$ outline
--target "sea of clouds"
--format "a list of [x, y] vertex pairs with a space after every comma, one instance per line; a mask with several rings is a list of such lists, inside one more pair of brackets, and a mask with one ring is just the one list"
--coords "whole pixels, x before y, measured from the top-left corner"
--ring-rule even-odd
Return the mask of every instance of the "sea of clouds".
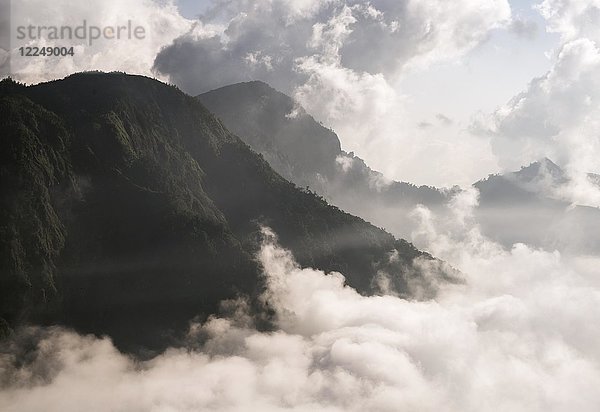
[[[518, 244], [508, 251], [483, 237], [471, 213], [477, 202], [477, 191], [471, 190], [459, 194], [451, 204], [452, 218], [440, 219], [424, 208], [415, 209], [414, 218], [420, 223], [413, 240], [463, 271], [465, 284], [444, 287], [434, 301], [408, 301], [391, 295], [363, 296], [344, 284], [344, 275], [299, 267], [291, 253], [278, 245], [276, 235], [264, 228], [264, 242], [258, 257], [263, 265], [267, 288], [262, 300], [275, 312], [276, 332], [257, 332], [242, 300], [237, 303], [237, 309], [230, 318], [212, 318], [203, 324], [192, 324], [189, 334], [190, 348], [173, 348], [150, 360], [138, 361], [117, 351], [109, 339], [84, 336], [62, 328], [26, 328], [4, 346], [0, 361], [0, 411], [199, 411], [271, 411], [282, 410], [305, 411], [597, 411], [600, 404], [600, 323], [600, 258], [566, 255]], [[30, 345], [24, 358], [24, 341]]]

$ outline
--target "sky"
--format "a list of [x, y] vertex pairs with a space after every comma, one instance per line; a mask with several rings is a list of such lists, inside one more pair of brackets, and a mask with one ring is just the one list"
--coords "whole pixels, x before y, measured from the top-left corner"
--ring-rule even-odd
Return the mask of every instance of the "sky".
[[[411, 104], [415, 106], [413, 114], [422, 117], [423, 121], [439, 113], [446, 113], [452, 118], [468, 120], [469, 116], [480, 110], [491, 111], [507, 101], [514, 95], [525, 89], [530, 80], [545, 73], [551, 67], [551, 60], [546, 54], [558, 46], [559, 36], [546, 32], [544, 18], [532, 8], [535, 2], [523, 0], [511, 0], [510, 4], [514, 14], [532, 25], [521, 36], [502, 30], [495, 31], [490, 38], [465, 56], [463, 60], [434, 66], [421, 71], [414, 72], [401, 82], [402, 91], [411, 96]], [[210, 1], [178, 0], [177, 5], [182, 15], [191, 19], [202, 15], [210, 6]], [[460, 94], [460, 99], [455, 98]]]
[[[83, 69], [117, 70], [148, 75], [175, 84], [191, 95], [236, 82], [259, 79], [290, 95], [320, 122], [336, 131], [345, 150], [365, 159], [368, 165], [392, 179], [437, 186], [468, 185], [492, 173], [514, 170], [547, 156], [563, 167], [580, 186], [569, 195], [577, 198], [585, 190], [587, 173], [600, 171], [597, 160], [599, 139], [593, 113], [598, 109], [598, 86], [591, 74], [596, 68], [598, 0], [512, 0], [460, 0], [453, 3], [439, 0], [371, 0], [301, 0], [164, 1], [136, 0], [126, 3], [110, 0], [96, 4], [59, 0], [51, 6], [40, 0], [25, 0], [12, 5], [13, 24], [77, 24], [83, 20], [100, 26], [121, 24], [129, 19], [145, 27], [146, 39], [133, 41], [99, 39], [91, 46], [80, 40], [44, 40], [43, 44], [75, 45], [75, 57], [63, 59], [32, 59], [12, 57], [14, 77], [30, 83], [64, 76]], [[556, 69], [572, 63], [591, 75], [578, 77]], [[39, 40], [13, 40], [13, 47], [40, 44]]]
[[[598, 195], [585, 195], [594, 191], [587, 183], [587, 172], [598, 172], [598, 128], [591, 121], [598, 106], [593, 81], [559, 72], [562, 63], [596, 53], [597, 32], [586, 28], [597, 26], [597, 1], [552, 1], [496, 1], [443, 3], [432, 1], [405, 2], [347, 2], [350, 9], [346, 14], [322, 5], [315, 10], [314, 2], [299, 2], [300, 8], [271, 8], [270, 3], [229, 2], [228, 7], [184, 4], [181, 8], [191, 15], [205, 15], [202, 21], [225, 24], [226, 53], [215, 53], [215, 47], [202, 40], [180, 39], [178, 46], [158, 55], [155, 66], [191, 92], [199, 92], [235, 81], [260, 79], [293, 96], [316, 118], [339, 134], [344, 149], [364, 158], [370, 166], [393, 179], [438, 186], [467, 185], [492, 173], [515, 170], [547, 156], [566, 169], [578, 186], [568, 196], [575, 202], [598, 205]], [[588, 101], [568, 118], [559, 115], [576, 105], [567, 102], [566, 96], [577, 101]], [[583, 59], [572, 68], [576, 71], [595, 59]], [[204, 62], [215, 56], [217, 73]], [[586, 50], [569, 48], [578, 42], [591, 46]], [[203, 61], [186, 58], [195, 51]], [[295, 20], [295, 26], [280, 23], [286, 19]], [[219, 69], [230, 64], [233, 74]], [[534, 84], [546, 84], [542, 94]], [[169, 67], [169, 61], [176, 61], [179, 67]], [[528, 102], [531, 107], [521, 110], [521, 104]], [[303, 31], [302, 24], [308, 24], [312, 30]], [[375, 21], [388, 29], [374, 28]], [[207, 74], [198, 81], [197, 71]], [[270, 11], [272, 18], [263, 20]], [[426, 35], [417, 32], [430, 29]]]
[[[410, 128], [410, 139], [428, 140], [422, 152], [409, 154], [413, 159], [403, 159], [427, 165], [426, 150], [449, 153], [451, 158], [456, 156], [451, 148], [456, 146], [456, 139], [471, 139], [465, 130], [469, 128], [472, 118], [479, 113], [490, 113], [526, 88], [531, 80], [546, 73], [552, 67], [553, 51], [560, 45], [560, 35], [547, 32], [545, 19], [534, 7], [535, 1], [515, 0], [509, 2], [513, 18], [517, 23], [508, 28], [492, 29], [487, 37], [458, 59], [446, 60], [409, 71], [393, 83], [394, 88], [406, 99], [403, 116], [411, 120], [411, 124], [403, 126]], [[380, 161], [376, 151], [372, 154], [363, 148], [367, 145], [363, 140], [356, 141], [346, 138], [348, 133], [339, 132], [345, 150], [367, 158], [368, 163], [392, 178], [423, 184], [443, 186], [466, 185], [495, 172], [506, 170], [493, 156], [474, 154], [469, 158], [470, 164], [462, 164], [460, 168], [432, 169], [428, 172], [416, 167], [404, 169], [393, 164], [393, 160]], [[182, 14], [189, 18], [200, 16], [210, 7], [210, 3], [182, 0], [177, 2]], [[486, 152], [485, 148], [473, 141], [478, 151]], [[336, 123], [328, 125], [338, 130]], [[520, 164], [510, 166], [519, 168]]]

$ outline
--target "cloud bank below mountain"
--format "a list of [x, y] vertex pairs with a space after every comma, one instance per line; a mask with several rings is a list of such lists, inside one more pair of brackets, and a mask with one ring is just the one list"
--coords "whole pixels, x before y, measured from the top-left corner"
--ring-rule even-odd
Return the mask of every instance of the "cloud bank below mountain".
[[[598, 262], [590, 258], [569, 258], [518, 244], [508, 251], [482, 237], [471, 216], [478, 194], [469, 190], [453, 200], [454, 219], [441, 221], [422, 207], [414, 213], [421, 224], [414, 239], [429, 243], [431, 250], [463, 270], [467, 283], [445, 288], [436, 301], [407, 301], [389, 295], [366, 297], [343, 285], [343, 275], [298, 267], [290, 253], [280, 247], [268, 230], [259, 257], [264, 267], [267, 289], [263, 298], [276, 315], [277, 332], [257, 332], [241, 301], [232, 305], [233, 315], [191, 326], [189, 349], [172, 349], [149, 361], [137, 362], [118, 352], [109, 341], [54, 328], [25, 330], [2, 347], [0, 407], [4, 410], [136, 410], [288, 410], [309, 411], [373, 410], [470, 411], [493, 410], [529, 411], [544, 410], [595, 410], [600, 400], [597, 388], [600, 383], [600, 351], [595, 343], [600, 339], [600, 328], [594, 326], [600, 313]], [[35, 348], [17, 365], [15, 356], [27, 348]]]

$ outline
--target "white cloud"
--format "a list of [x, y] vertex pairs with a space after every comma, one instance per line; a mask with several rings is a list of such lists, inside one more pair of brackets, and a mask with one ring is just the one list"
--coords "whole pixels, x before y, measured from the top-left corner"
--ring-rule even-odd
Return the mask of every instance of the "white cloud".
[[[393, 2], [381, 0], [374, 1], [306, 0], [214, 1], [198, 22], [184, 19], [173, 4], [149, 0], [134, 0], [126, 3], [115, 0], [92, 4], [66, 0], [50, 3], [37, 0], [26, 0], [13, 5], [13, 23], [44, 25], [80, 25], [83, 21], [100, 26], [125, 24], [129, 20], [146, 28], [147, 38], [142, 41], [120, 41], [98, 40], [93, 47], [86, 46], [84, 41], [30, 41], [30, 45], [75, 46], [75, 56], [58, 59], [13, 58], [14, 77], [27, 82], [35, 82], [64, 76], [80, 70], [118, 70], [153, 76], [176, 83], [185, 91], [192, 94], [239, 81], [260, 79], [289, 94], [299, 97], [310, 113], [340, 134], [345, 150], [356, 152], [390, 177], [424, 183], [447, 184], [464, 183], [477, 173], [472, 170], [481, 150], [490, 150], [476, 139], [459, 135], [458, 125], [450, 130], [420, 130], [405, 112], [409, 102], [395, 82], [406, 70], [418, 70], [435, 63], [456, 60], [486, 40], [493, 29], [509, 25], [511, 12], [507, 0], [497, 0], [448, 2], [440, 0]], [[452, 166], [450, 160], [459, 156], [470, 170], [464, 171]], [[426, 171], [418, 158], [431, 157], [436, 159]]]
[[[294, 2], [281, 0], [241, 1], [218, 1], [200, 18], [204, 24], [223, 24], [223, 31], [209, 40], [183, 36], [171, 47], [157, 57], [156, 67], [191, 93], [197, 93], [251, 77], [262, 79], [289, 93], [305, 79], [292, 75], [297, 59], [325, 59], [337, 61], [342, 68], [352, 70], [356, 75], [381, 73], [393, 77], [405, 65], [421, 65], [462, 55], [486, 39], [492, 29], [506, 25], [510, 19], [510, 8], [507, 1], [501, 0], [446, 2], [439, 0], [398, 2], [357, 0], [348, 2], [338, 0]], [[244, 59], [249, 54], [259, 53], [273, 56], [273, 73], [258, 70], [244, 70]], [[181, 63], [184, 59], [188, 65], [172, 64], [172, 58]], [[198, 76], [199, 67], [203, 70], [204, 76]]]
[[[63, 77], [74, 72], [87, 70], [124, 71], [134, 74], [153, 75], [152, 67], [155, 56], [161, 49], [183, 34], [192, 30], [193, 22], [182, 17], [173, 3], [147, 0], [87, 2], [72, 0], [59, 0], [50, 2], [38, 0], [25, 0], [12, 3], [11, 18], [13, 40], [12, 67], [13, 77], [26, 82], [33, 83]], [[110, 25], [108, 37], [114, 37], [118, 26], [127, 26], [130, 20], [133, 28], [140, 26], [144, 30], [139, 39], [121, 30], [121, 35], [126, 38], [116, 39], [100, 38], [89, 43], [89, 34], [86, 39], [68, 38], [50, 39], [49, 29], [42, 29], [42, 39], [38, 38], [37, 27], [57, 27], [59, 31], [62, 26], [70, 27], [74, 30], [85, 22], [88, 33], [90, 25], [102, 29]], [[20, 57], [18, 50], [20, 46], [50, 47], [48, 46], [74, 47], [74, 56], [58, 57]], [[25, 27], [26, 39], [18, 39], [19, 33], [16, 29], [20, 26]], [[35, 26], [33, 39], [28, 34], [28, 25]], [[195, 33], [204, 28], [196, 27]]]
[[600, 70], [599, 32], [597, 21], [600, 17], [600, 3], [595, 1], [562, 1], [546, 0], [538, 7], [547, 20], [549, 29], [561, 33], [563, 40], [552, 69], [543, 76], [532, 81], [528, 88], [486, 119], [475, 123], [474, 130], [492, 137], [492, 147], [502, 166], [513, 169], [544, 157], [549, 157], [565, 167], [573, 184], [558, 189], [558, 195], [576, 203], [600, 207], [600, 190], [589, 182], [586, 174], [600, 171], [600, 125], [598, 121], [600, 114], [600, 83], [597, 74]]
[[[454, 219], [438, 218], [422, 208], [417, 213], [422, 222], [416, 238], [427, 242], [431, 250], [462, 269], [469, 281], [464, 285], [454, 285], [442, 291], [437, 301], [406, 301], [393, 296], [364, 297], [344, 284], [342, 275], [298, 267], [289, 252], [278, 247], [269, 232], [259, 256], [265, 270], [267, 289], [264, 298], [275, 312], [278, 332], [257, 332], [239, 313], [231, 318], [214, 318], [191, 329], [190, 339], [206, 338], [200, 350], [172, 349], [149, 361], [137, 362], [117, 352], [108, 340], [86, 337], [60, 329], [31, 329], [20, 332], [20, 346], [5, 347], [0, 358], [0, 406], [4, 411], [63, 410], [210, 410], [383, 411], [408, 410], [431, 411], [595, 411], [600, 401], [600, 359], [598, 319], [600, 304], [597, 258], [570, 260], [558, 254], [516, 245], [508, 252], [483, 237], [471, 217], [477, 193], [468, 190], [453, 201]], [[18, 367], [13, 354], [26, 347], [25, 341], [37, 343], [37, 351]]]
[[547, 21], [549, 30], [560, 34], [565, 41], [571, 40], [582, 37], [585, 37], [597, 40], [600, 39], [600, 1], [596, 0], [545, 0], [536, 7]]
[[[478, 139], [460, 136], [446, 138], [450, 134], [458, 135], [458, 125], [450, 131], [441, 128], [426, 135], [436, 137], [426, 139], [407, 114], [406, 105], [410, 103], [396, 84], [406, 71], [422, 69], [432, 64], [456, 60], [486, 40], [494, 29], [507, 26], [511, 17], [510, 6], [506, 0], [465, 1], [451, 2], [437, 0], [393, 2], [356, 0], [347, 2], [338, 0], [304, 2], [298, 7], [281, 0], [249, 2], [240, 1], [216, 1], [212, 10], [202, 18], [203, 23], [223, 23], [223, 32], [210, 38], [199, 39], [183, 36], [157, 56], [155, 67], [184, 90], [195, 94], [232, 83], [254, 79], [266, 81], [274, 87], [297, 98], [307, 111], [339, 134], [345, 150], [356, 152], [369, 163], [392, 178], [442, 184], [463, 183], [474, 175], [451, 166], [450, 159], [465, 159], [464, 163], [474, 164], [483, 146], [489, 153], [489, 148]], [[270, 55], [269, 68], [256, 64], [248, 64], [247, 56]], [[426, 172], [423, 167], [423, 157], [435, 158]]]

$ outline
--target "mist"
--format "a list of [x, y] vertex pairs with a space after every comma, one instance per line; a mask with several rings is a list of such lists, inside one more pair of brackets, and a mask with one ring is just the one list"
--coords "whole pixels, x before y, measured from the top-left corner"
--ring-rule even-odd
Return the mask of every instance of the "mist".
[[479, 194], [474, 189], [462, 192], [452, 200], [444, 217], [420, 206], [412, 214], [416, 224], [412, 239], [428, 246], [428, 250], [462, 271], [465, 283], [443, 285], [434, 301], [403, 300], [392, 295], [364, 296], [344, 284], [344, 275], [299, 267], [291, 253], [278, 245], [276, 235], [266, 227], [263, 231], [264, 241], [257, 257], [263, 266], [266, 289], [261, 299], [275, 315], [276, 332], [257, 331], [243, 299], [228, 303], [231, 316], [213, 317], [203, 324], [191, 323], [188, 335], [189, 348], [172, 348], [148, 362], [136, 360], [117, 351], [109, 339], [84, 336], [63, 328], [24, 328], [2, 344], [0, 363], [0, 408], [4, 411], [148, 410], [153, 411], [217, 410], [372, 411], [412, 410], [427, 411], [567, 411], [595, 411], [599, 402], [600, 326], [596, 323], [600, 313], [600, 258], [562, 254], [516, 243], [510, 250], [484, 237], [473, 215]]

